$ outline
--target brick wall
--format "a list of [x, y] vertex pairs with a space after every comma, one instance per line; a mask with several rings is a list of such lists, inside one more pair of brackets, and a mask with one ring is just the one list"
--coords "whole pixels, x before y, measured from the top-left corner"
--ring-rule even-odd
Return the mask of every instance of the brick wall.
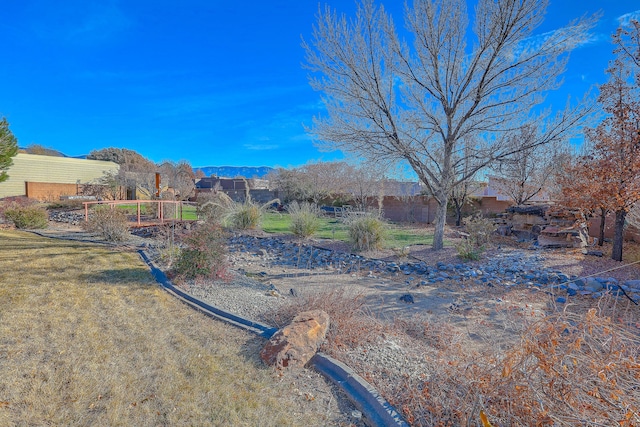
[[[605, 219], [605, 238], [609, 239], [613, 239], [614, 233], [615, 214], [611, 213], [608, 213]], [[601, 216], [596, 216], [588, 221], [589, 235], [593, 237], [599, 237], [599, 233], [601, 220]], [[624, 235], [624, 239], [640, 243], [640, 231], [634, 227], [629, 226], [625, 228]]]
[[82, 189], [82, 185], [74, 184], [47, 183], [43, 182], [25, 182], [25, 195], [30, 198], [36, 199], [42, 201], [47, 201], [49, 202], [59, 200], [61, 196], [73, 196], [78, 194]]
[[[386, 219], [396, 222], [407, 222], [430, 223], [434, 222], [437, 205], [435, 201], [425, 196], [418, 196], [399, 198], [389, 196], [385, 196], [383, 200], [383, 212]], [[378, 209], [377, 199], [372, 199], [368, 201], [368, 206], [372, 209]]]
[[473, 202], [479, 211], [485, 216], [489, 216], [505, 212], [507, 208], [514, 204], [508, 201], [497, 200], [497, 197], [490, 197], [486, 196], [477, 201]]

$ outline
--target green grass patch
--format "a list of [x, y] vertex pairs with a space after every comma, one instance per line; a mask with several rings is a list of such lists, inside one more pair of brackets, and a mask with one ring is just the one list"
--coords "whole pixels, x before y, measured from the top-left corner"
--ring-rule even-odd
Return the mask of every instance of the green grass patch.
[[[388, 228], [387, 237], [382, 246], [387, 249], [419, 244], [431, 245], [433, 242], [433, 235], [430, 231], [416, 227], [409, 227], [392, 224], [388, 224]], [[325, 217], [320, 218], [321, 225], [314, 237], [320, 238], [333, 239], [348, 242], [349, 238], [347, 226], [339, 218]], [[267, 212], [263, 217], [262, 230], [268, 233], [281, 234], [291, 234], [290, 227], [290, 218], [288, 214], [282, 213]], [[447, 241], [444, 245], [448, 245]]]
[[[197, 220], [198, 218], [196, 205], [182, 205], [182, 220]], [[157, 203], [141, 203], [140, 210], [141, 215], [155, 215], [157, 208]], [[180, 219], [180, 209], [179, 207], [175, 209], [170, 205], [165, 203], [165, 219]], [[116, 208], [123, 211], [128, 215], [137, 215], [137, 204], [134, 203], [130, 204], [122, 204], [116, 205]]]

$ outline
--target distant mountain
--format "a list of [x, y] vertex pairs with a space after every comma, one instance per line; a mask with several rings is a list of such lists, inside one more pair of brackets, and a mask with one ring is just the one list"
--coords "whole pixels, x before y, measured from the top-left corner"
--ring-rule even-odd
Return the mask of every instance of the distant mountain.
[[208, 177], [214, 175], [220, 177], [232, 178], [241, 176], [247, 178], [263, 178], [274, 169], [273, 168], [264, 166], [260, 167], [247, 167], [225, 166], [208, 166], [202, 167], [193, 168], [194, 172], [201, 171]]

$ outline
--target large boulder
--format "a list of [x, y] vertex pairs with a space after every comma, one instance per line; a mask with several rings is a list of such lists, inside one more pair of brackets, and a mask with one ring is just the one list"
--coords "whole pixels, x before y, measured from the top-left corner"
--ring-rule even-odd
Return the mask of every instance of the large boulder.
[[263, 361], [269, 365], [275, 366], [279, 369], [290, 367], [303, 367], [316, 353], [325, 339], [329, 324], [329, 315], [320, 309], [299, 313], [293, 320], [291, 324], [276, 332], [261, 351], [260, 356]]

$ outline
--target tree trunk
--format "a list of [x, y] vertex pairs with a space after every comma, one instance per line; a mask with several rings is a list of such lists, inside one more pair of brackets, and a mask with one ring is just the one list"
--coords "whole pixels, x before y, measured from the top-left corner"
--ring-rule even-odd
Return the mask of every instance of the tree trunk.
[[599, 231], [599, 239], [598, 244], [599, 246], [603, 246], [605, 235], [605, 229], [606, 213], [606, 209], [602, 208], [601, 209], [601, 219]]
[[447, 204], [447, 197], [442, 195], [436, 198], [438, 205], [436, 209], [436, 214], [434, 224], [435, 227], [433, 244], [432, 246], [434, 250], [438, 250], [443, 249], [444, 245], [444, 231], [446, 222]]
[[619, 210], [615, 212], [615, 223], [614, 238], [611, 259], [618, 261], [622, 261], [624, 227], [626, 214], [626, 210]]
[[455, 225], [458, 227], [461, 226], [462, 214], [462, 206], [461, 204], [459, 205], [456, 201], [455, 205], [456, 217], [456, 221]]

